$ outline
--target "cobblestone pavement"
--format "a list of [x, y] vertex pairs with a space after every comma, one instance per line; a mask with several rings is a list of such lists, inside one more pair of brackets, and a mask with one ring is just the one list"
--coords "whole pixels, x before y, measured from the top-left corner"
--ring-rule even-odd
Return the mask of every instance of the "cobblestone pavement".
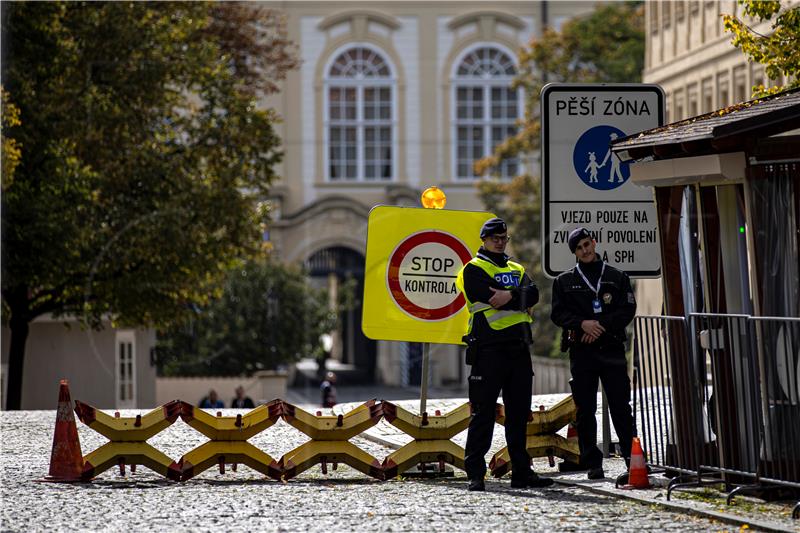
[[[746, 522], [751, 530], [761, 527], [770, 530], [800, 532], [800, 521], [791, 519], [791, 511], [795, 501], [791, 500], [768, 503], [758, 499], [741, 496], [737, 497], [737, 505], [725, 505], [725, 494], [709, 489], [690, 489], [673, 492], [673, 506], [684, 510], [701, 512], [712, 517], [723, 515]], [[604, 460], [605, 480], [586, 480], [586, 472], [560, 473], [556, 467], [551, 466], [546, 458], [535, 458], [533, 467], [536, 472], [553, 477], [561, 482], [608, 495], [631, 499], [647, 504], [665, 504], [668, 479], [659, 475], [651, 476], [652, 488], [633, 491], [615, 487], [614, 481], [619, 475], [627, 472], [627, 468], [622, 458], [612, 457]], [[376, 426], [367, 430], [363, 435], [374, 441], [398, 448], [411, 441], [410, 437], [382, 419]], [[446, 413], [466, 402], [463, 398], [430, 400], [426, 409], [429, 413], [437, 410]], [[564, 398], [567, 394], [534, 395], [531, 409], [538, 410], [540, 406], [547, 409]], [[487, 458], [505, 445], [504, 428], [496, 424], [491, 448]], [[414, 413], [419, 414], [419, 400], [403, 400], [393, 402]], [[602, 427], [599, 396], [597, 412], [598, 442], [602, 442]], [[467, 431], [463, 431], [452, 439], [463, 447], [466, 441]], [[359, 404], [352, 403], [334, 407], [345, 412]], [[612, 425], [611, 430], [612, 440], [618, 439]], [[566, 437], [566, 427], [557, 432]]]
[[[259, 473], [241, 465], [237, 471], [220, 475], [214, 468], [185, 483], [169, 482], [141, 466], [136, 474], [120, 477], [116, 468], [106, 472], [91, 484], [66, 485], [34, 482], [47, 474], [55, 415], [54, 411], [0, 412], [0, 498], [0, 531], [122, 531], [368, 531], [626, 531], [643, 530], [676, 531], [719, 531], [733, 529], [728, 525], [597, 494], [575, 487], [558, 486], [543, 490], [511, 490], [508, 479], [487, 481], [487, 493], [468, 493], [462, 472], [455, 480], [415, 480], [375, 481], [343, 465], [323, 477], [318, 466], [285, 483], [265, 479]], [[148, 441], [175, 460], [206, 439], [180, 420]], [[249, 441], [277, 458], [307, 440], [306, 436], [281, 421]], [[106, 442], [105, 438], [78, 422], [83, 454], [90, 452]], [[391, 449], [359, 437], [351, 441], [380, 460], [390, 453]], [[123, 412], [126, 417], [141, 411]], [[226, 410], [223, 415], [242, 411]]]

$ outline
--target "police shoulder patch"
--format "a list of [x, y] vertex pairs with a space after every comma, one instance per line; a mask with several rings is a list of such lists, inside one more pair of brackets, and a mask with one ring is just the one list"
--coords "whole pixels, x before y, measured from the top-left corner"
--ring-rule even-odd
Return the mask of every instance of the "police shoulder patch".
[[637, 303], [636, 302], [635, 297], [633, 292], [629, 292], [627, 296], [628, 303], [633, 304]]

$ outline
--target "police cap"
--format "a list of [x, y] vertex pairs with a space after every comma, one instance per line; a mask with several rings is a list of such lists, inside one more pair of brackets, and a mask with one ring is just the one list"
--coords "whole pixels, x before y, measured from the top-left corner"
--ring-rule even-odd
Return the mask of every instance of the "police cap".
[[481, 239], [485, 239], [489, 236], [497, 234], [502, 234], [507, 232], [507, 226], [505, 222], [500, 218], [493, 218], [486, 221], [483, 225], [481, 229], [480, 236]]
[[574, 253], [580, 241], [586, 238], [592, 238], [592, 237], [588, 230], [584, 227], [580, 227], [570, 232], [568, 239], [568, 245], [571, 252]]

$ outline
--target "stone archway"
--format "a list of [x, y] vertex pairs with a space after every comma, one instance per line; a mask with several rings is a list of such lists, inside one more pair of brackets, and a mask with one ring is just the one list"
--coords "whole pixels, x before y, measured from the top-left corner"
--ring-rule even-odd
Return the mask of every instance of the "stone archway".
[[361, 328], [362, 300], [364, 285], [364, 256], [359, 252], [343, 246], [331, 246], [314, 252], [305, 262], [309, 275], [317, 285], [327, 286], [333, 297], [348, 279], [354, 280], [353, 296], [354, 306], [340, 314], [340, 325], [333, 355], [343, 363], [353, 365], [356, 369], [346, 377], [348, 382], [374, 383], [377, 354], [377, 343], [365, 337]]

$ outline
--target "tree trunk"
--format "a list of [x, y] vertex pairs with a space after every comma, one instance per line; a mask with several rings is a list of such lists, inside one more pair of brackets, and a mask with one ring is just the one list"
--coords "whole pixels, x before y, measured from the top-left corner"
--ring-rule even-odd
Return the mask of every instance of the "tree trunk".
[[6, 396], [6, 410], [19, 410], [21, 406], [22, 384], [26, 341], [29, 333], [29, 322], [23, 317], [21, 317], [12, 310], [9, 326], [11, 331]]

